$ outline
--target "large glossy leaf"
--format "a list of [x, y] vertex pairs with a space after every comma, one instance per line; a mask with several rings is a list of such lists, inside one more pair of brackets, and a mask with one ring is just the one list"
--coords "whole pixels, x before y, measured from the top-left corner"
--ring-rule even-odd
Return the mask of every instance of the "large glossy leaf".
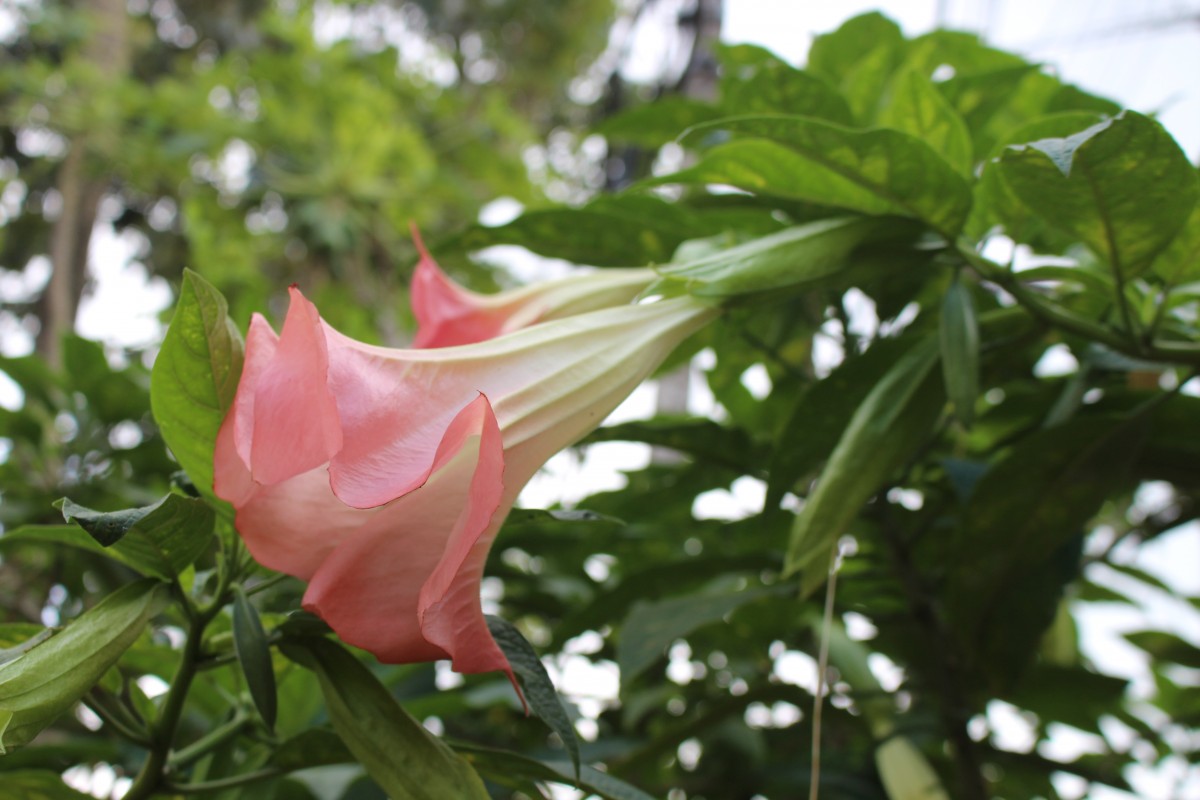
[[846, 97], [856, 117], [863, 123], [870, 122], [892, 71], [904, 55], [906, 43], [898, 25], [878, 12], [872, 12], [849, 19], [836, 31], [816, 37], [809, 52], [807, 64], [809, 70], [830, 80]]
[[103, 547], [105, 553], [147, 576], [169, 581], [175, 578], [204, 552], [212, 541], [214, 520], [213, 509], [203, 500], [169, 494], [153, 505], [114, 512], [98, 512], [63, 498], [58, 504], [66, 521], [78, 525]]
[[1200, 192], [1195, 171], [1176, 142], [1157, 121], [1133, 112], [1126, 112], [1066, 138], [1045, 139], [1007, 148], [1000, 161], [1002, 176], [1021, 201], [1052, 224], [1077, 237], [1126, 280], [1142, 273], [1177, 234], [1192, 212]]
[[967, 125], [929, 78], [914, 70], [909, 70], [896, 76], [891, 85], [891, 101], [880, 114], [880, 124], [909, 134], [927, 143], [964, 177], [971, 179], [974, 162], [973, 145]]
[[469, 800], [488, 800], [488, 794], [475, 771], [446, 745], [427, 731], [401, 707], [371, 671], [340, 645], [325, 639], [311, 639], [303, 642], [293, 641], [285, 646], [285, 653], [317, 674], [334, 729], [368, 773], [393, 800], [443, 800], [448, 797]]
[[941, 411], [945, 399], [940, 375], [934, 368], [938, 361], [937, 341], [931, 338], [918, 343], [894, 364], [860, 404], [841, 436], [814, 490], [810, 493], [793, 526], [784, 569], [789, 575], [805, 569], [805, 586], [810, 589], [824, 581], [825, 563], [836, 541], [845, 532], [867, 501], [890, 475], [925, 439]]
[[1172, 286], [1194, 281], [1200, 280], [1200, 204], [1199, 202], [1180, 231], [1167, 247], [1158, 255], [1153, 264], [1153, 271]]
[[651, 103], [627, 109], [605, 119], [595, 127], [595, 131], [618, 143], [628, 143], [650, 148], [656, 148], [675, 139], [687, 128], [719, 117], [722, 113], [716, 106], [678, 95], [670, 95]]
[[160, 610], [168, 595], [167, 586], [160, 582], [146, 579], [122, 587], [68, 625], [65, 629], [0, 667], [0, 755], [8, 748], [26, 743], [73, 705], [120, 657], [139, 635], [151, 618]]
[[704, 153], [693, 167], [653, 180], [650, 184], [681, 183], [729, 184], [745, 190], [814, 202], [873, 215], [893, 214], [923, 220], [950, 238], [958, 234], [970, 208], [970, 191], [964, 178], [925, 142], [899, 131], [887, 129], [859, 131], [804, 117], [777, 115], [728, 118], [693, 128], [692, 137], [720, 129], [740, 138]]
[[569, 260], [579, 264], [599, 266], [638, 266], [669, 261], [679, 244], [688, 239], [710, 236], [728, 229], [773, 230], [780, 224], [771, 220], [766, 210], [749, 208], [720, 208], [692, 209], [651, 196], [634, 194], [601, 197], [580, 208], [557, 208], [532, 210], [503, 225], [491, 227], [478, 225], [468, 229], [453, 243], [468, 249], [478, 249], [501, 244], [521, 245], [543, 256]]
[[[991, 468], [978, 483], [966, 511], [950, 587], [948, 611], [956, 627], [968, 641], [984, 641], [990, 636], [988, 624], [1017, 617], [1016, 609], [1004, 605], [1030, 597], [1028, 587], [1018, 592], [1041, 567], [1049, 570], [1041, 583], [1052, 584], [1054, 575], [1070, 574], [1069, 565], [1064, 562], [1087, 522], [1097, 513], [1105, 499], [1128, 480], [1147, 432], [1146, 420], [1104, 415], [1077, 418], [1022, 440], [1005, 458]], [[1046, 626], [1052, 621], [1058, 594], [1052, 591], [1027, 612]], [[1036, 644], [1039, 631], [1031, 630], [1031, 645]], [[1003, 641], [990, 643], [1003, 650]]]
[[[796, 69], [764, 49], [753, 45], [732, 45], [719, 48], [719, 58], [723, 67], [721, 86], [721, 108], [725, 116], [760, 113], [779, 113], [812, 117], [847, 125], [852, 124], [852, 113], [845, 99], [824, 79], [812, 73]], [[714, 114], [706, 120], [696, 120], [696, 124], [717, 118]]]
[[225, 298], [210, 284], [190, 270], [185, 272], [175, 313], [153, 367], [151, 383], [151, 406], [162, 436], [198, 490], [212, 500], [213, 452], [217, 432], [232, 402], [241, 373], [245, 347], [241, 335], [229, 318]]

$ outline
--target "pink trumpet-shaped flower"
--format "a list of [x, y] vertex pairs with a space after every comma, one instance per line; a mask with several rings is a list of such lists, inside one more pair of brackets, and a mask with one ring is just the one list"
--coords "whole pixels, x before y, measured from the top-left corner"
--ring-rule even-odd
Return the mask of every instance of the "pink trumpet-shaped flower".
[[650, 269], [604, 269], [488, 295], [473, 292], [455, 283], [442, 271], [426, 249], [415, 226], [411, 231], [420, 256], [411, 285], [411, 303], [418, 325], [414, 346], [420, 348], [433, 348], [469, 344], [485, 340], [541, 322], [630, 302], [658, 276]]
[[471, 345], [430, 350], [395, 350], [359, 343], [331, 329], [295, 287], [280, 336], [257, 314], [249, 328], [244, 369], [232, 408], [219, 431], [215, 452], [215, 493], [235, 506], [237, 527], [254, 557], [265, 566], [310, 581], [302, 605], [323, 618], [345, 641], [371, 651], [383, 662], [404, 663], [450, 658], [457, 672], [512, 671], [488, 630], [480, 607], [479, 584], [493, 539], [522, 487], [549, 457], [595, 428], [680, 342], [719, 313], [712, 307], [689, 297], [598, 310], [539, 324]]

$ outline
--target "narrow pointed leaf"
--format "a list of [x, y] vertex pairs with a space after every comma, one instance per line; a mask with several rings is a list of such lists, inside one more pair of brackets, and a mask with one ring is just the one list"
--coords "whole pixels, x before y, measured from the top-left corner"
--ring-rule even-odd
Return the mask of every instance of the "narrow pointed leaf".
[[980, 339], [974, 304], [969, 288], [961, 281], [957, 279], [952, 282], [943, 299], [939, 333], [943, 374], [947, 395], [953, 406], [957, 417], [963, 425], [969, 427], [973, 421], [975, 401], [979, 393], [979, 361]]
[[285, 654], [315, 672], [320, 683], [330, 718], [335, 730], [368, 773], [393, 800], [444, 800], [448, 798], [467, 800], [488, 800], [488, 794], [475, 771], [448, 746], [432, 735], [405, 711], [371, 671], [340, 645], [325, 639], [309, 639], [302, 643], [294, 641], [286, 645]]
[[252, 699], [268, 729], [274, 730], [277, 711], [277, 697], [275, 676], [269, 644], [256, 608], [251, 604], [242, 587], [238, 586], [234, 595], [232, 617], [235, 652], [245, 678]]
[[896, 362], [867, 396], [851, 418], [814, 489], [794, 522], [785, 563], [787, 575], [806, 569], [805, 589], [810, 590], [823, 583], [824, 566], [834, 544], [857, 516], [862, 507], [894, 470], [919, 447], [940, 414], [944, 401], [941, 378], [934, 370], [938, 357], [937, 341], [931, 338], [920, 342]]
[[609, 800], [652, 800], [652, 796], [610, 774], [585, 765], [580, 771], [578, 779], [572, 778], [573, 768], [570, 763], [563, 761], [541, 761], [519, 753], [462, 742], [454, 742], [454, 749], [461, 753], [489, 779], [504, 784], [505, 780], [516, 776], [541, 782], [571, 783], [581, 790]]
[[193, 272], [186, 270], [176, 311], [154, 364], [151, 379], [151, 404], [155, 420], [165, 441], [198, 490], [212, 500], [213, 452], [217, 432], [233, 400], [243, 363], [244, 345], [241, 335], [228, 316], [226, 301], [216, 289]]
[[1194, 209], [1199, 191], [1196, 172], [1174, 139], [1155, 120], [1129, 111], [1066, 138], [1044, 139], [1007, 148], [998, 164], [1006, 183], [1025, 205], [1054, 225], [1078, 238], [1125, 279], [1133, 278], [1145, 271], [1157, 255], [1173, 240]]
[[514, 625], [499, 617], [486, 615], [489, 630], [508, 660], [515, 674], [519, 677], [531, 710], [559, 735], [570, 757], [576, 780], [580, 773], [580, 755], [578, 738], [561, 700], [544, 666], [531, 645]]
[[25, 744], [72, 706], [120, 657], [139, 635], [151, 618], [162, 608], [168, 593], [167, 585], [154, 580], [142, 580], [122, 587], [68, 625], [65, 629], [0, 667], [0, 755], [9, 747]]

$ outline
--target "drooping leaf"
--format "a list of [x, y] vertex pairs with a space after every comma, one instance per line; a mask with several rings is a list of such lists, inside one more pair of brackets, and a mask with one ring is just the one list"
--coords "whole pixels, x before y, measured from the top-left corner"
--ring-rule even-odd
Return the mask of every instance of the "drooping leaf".
[[499, 617], [486, 615], [488, 627], [497, 644], [501, 648], [514, 672], [520, 680], [531, 710], [549, 726], [561, 739], [574, 767], [574, 775], [577, 780], [580, 775], [580, 760], [579, 743], [575, 731], [562, 702], [544, 666], [531, 645], [514, 625]]
[[1200, 189], [1196, 173], [1174, 139], [1155, 120], [1129, 111], [1066, 138], [1045, 139], [1007, 148], [998, 164], [1007, 184], [1026, 205], [1050, 223], [1076, 236], [1126, 280], [1141, 274], [1177, 234], [1194, 209]]
[[725, 130], [739, 138], [704, 153], [693, 167], [646, 182], [650, 185], [676, 183], [728, 184], [749, 191], [819, 203], [872, 215], [898, 215], [925, 221], [947, 236], [954, 237], [961, 228], [970, 207], [970, 191], [964, 178], [927, 144], [907, 134], [892, 129], [854, 130], [804, 117], [766, 115], [723, 119], [693, 128], [692, 137], [710, 130]]
[[937, 341], [931, 338], [919, 342], [894, 364], [858, 407], [841, 436], [813, 492], [809, 494], [793, 526], [785, 563], [785, 573], [790, 575], [805, 569], [805, 589], [813, 589], [825, 580], [822, 558], [828, 557], [834, 544], [857, 516], [862, 507], [892, 472], [922, 443], [941, 412], [944, 396], [940, 377], [934, 369], [938, 359]]
[[176, 311], [155, 361], [151, 379], [151, 407], [162, 436], [199, 491], [206, 497], [217, 503], [212, 493], [214, 443], [221, 424], [232, 403], [242, 368], [245, 346], [240, 333], [229, 318], [225, 299], [215, 288], [194, 272], [186, 269]]
[[270, 646], [257, 611], [251, 603], [242, 587], [237, 586], [234, 594], [232, 620], [235, 652], [252, 699], [268, 729], [274, 730], [277, 708], [276, 684]]
[[694, 594], [651, 602], [635, 604], [621, 629], [621, 636], [617, 651], [617, 660], [623, 686], [627, 686], [643, 671], [655, 662], [672, 642], [704, 625], [718, 621], [741, 606], [770, 594], [773, 590], [766, 588], [753, 588], [733, 591]]
[[443, 800], [448, 797], [469, 800], [488, 800], [488, 794], [477, 774], [462, 758], [409, 715], [371, 672], [343, 647], [327, 639], [310, 639], [305, 641], [293, 640], [283, 647], [285, 654], [315, 672], [319, 680], [331, 723], [346, 745], [380, 787], [394, 800]]
[[72, 706], [120, 657], [139, 635], [151, 618], [160, 611], [168, 593], [167, 585], [146, 579], [122, 587], [68, 625], [65, 629], [0, 667], [0, 755], [10, 747], [25, 744]]
[[213, 508], [203, 500], [168, 494], [151, 506], [112, 512], [100, 512], [81, 506], [65, 497], [57, 503], [63, 514], [65, 521], [76, 524], [85, 531], [113, 557], [144, 575], [169, 581], [175, 578], [204, 552], [212, 541], [214, 520]]

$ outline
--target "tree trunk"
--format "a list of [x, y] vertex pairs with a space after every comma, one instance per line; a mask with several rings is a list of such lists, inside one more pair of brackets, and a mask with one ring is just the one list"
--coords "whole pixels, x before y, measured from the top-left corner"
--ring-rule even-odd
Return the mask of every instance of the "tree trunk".
[[[90, 238], [106, 181], [102, 176], [90, 174], [88, 168], [88, 135], [82, 131], [70, 142], [68, 151], [58, 169], [56, 187], [61, 199], [60, 213], [53, 226], [49, 247], [52, 272], [43, 300], [43, 315], [37, 341], [37, 350], [52, 367], [61, 367], [61, 337], [73, 329], [86, 278]], [[94, 66], [98, 77], [110, 82], [120, 80], [128, 69], [129, 54], [128, 23], [124, 0], [92, 0], [90, 7], [91, 33], [83, 51], [83, 61]]]

